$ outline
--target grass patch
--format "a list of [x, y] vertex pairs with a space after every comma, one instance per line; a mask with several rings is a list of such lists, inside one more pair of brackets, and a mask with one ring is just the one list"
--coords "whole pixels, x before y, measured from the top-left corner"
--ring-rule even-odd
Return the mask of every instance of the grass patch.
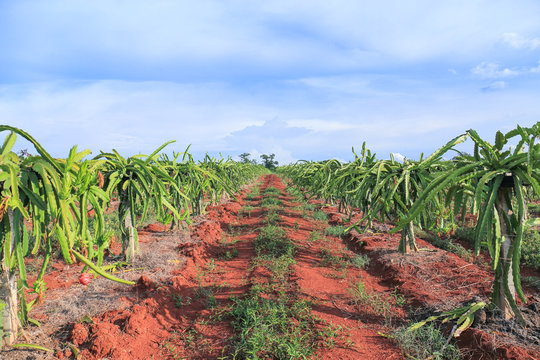
[[266, 197], [261, 200], [261, 207], [265, 207], [267, 208], [271, 206], [282, 206], [282, 202], [279, 198], [273, 197]]
[[308, 241], [312, 242], [320, 240], [322, 236], [322, 234], [321, 232], [317, 230], [313, 230], [310, 234]]
[[336, 269], [344, 269], [351, 265], [361, 269], [365, 268], [370, 263], [370, 259], [367, 255], [361, 254], [356, 254], [352, 256], [345, 254], [341, 256], [335, 255], [329, 250], [324, 248], [318, 251], [321, 258], [320, 266], [331, 266]]
[[195, 298], [200, 299], [205, 301], [207, 308], [213, 308], [218, 305], [217, 301], [214, 294], [218, 286], [203, 286], [203, 279], [213, 272], [216, 268], [214, 259], [210, 259], [207, 265], [205, 270], [197, 267], [196, 270], [196, 279], [198, 287], [195, 293]]
[[286, 235], [285, 230], [275, 225], [267, 225], [261, 229], [261, 233], [255, 238], [255, 248], [257, 255], [267, 255], [274, 258], [285, 256], [293, 257], [295, 252], [295, 246], [291, 240]]
[[346, 267], [346, 263], [344, 259], [342, 257], [334, 255], [330, 250], [323, 248], [319, 250], [319, 255], [321, 259], [320, 264], [320, 266], [325, 267], [330, 266], [334, 268], [335, 269], [342, 269]]
[[251, 201], [255, 200], [256, 198], [260, 196], [260, 189], [258, 186], [254, 186], [250, 191], [250, 192], [246, 194], [245, 199]]
[[257, 209], [257, 207], [249, 205], [245, 205], [241, 208], [240, 212], [243, 214], [248, 214], [246, 215], [251, 216], [251, 212]]
[[283, 209], [282, 205], [269, 205], [265, 207], [265, 211], [268, 213], [269, 213], [273, 212], [278, 213], [283, 210]]
[[522, 243], [521, 248], [521, 263], [526, 264], [536, 269], [536, 270], [540, 270], [540, 232], [533, 229], [528, 229], [523, 235]]
[[280, 216], [277, 212], [273, 211], [269, 211], [265, 220], [266, 223], [271, 225], [275, 225], [279, 222], [280, 218]]
[[315, 205], [308, 202], [304, 202], [306, 203], [302, 204], [302, 210], [305, 211], [314, 211], [316, 209]]
[[330, 226], [325, 229], [325, 235], [327, 235], [340, 238], [345, 234], [345, 227], [340, 225], [336, 225], [338, 226]]
[[391, 311], [391, 307], [390, 302], [377, 294], [372, 294], [367, 291], [364, 284], [361, 279], [347, 290], [352, 297], [356, 307], [360, 309], [367, 307], [371, 308], [375, 313], [375, 314], [383, 316], [386, 319], [389, 315]]
[[183, 296], [178, 294], [178, 295], [173, 296], [173, 298], [175, 305], [177, 308], [181, 308], [184, 306], [191, 304], [192, 299], [190, 298], [192, 297], [183, 297]]
[[461, 359], [459, 349], [454, 345], [446, 343], [446, 338], [434, 324], [430, 323], [429, 325], [425, 325], [415, 330], [410, 331], [405, 327], [400, 327], [393, 332], [393, 337], [405, 353], [411, 358], [422, 360], [432, 359], [435, 360], [456, 360]]
[[296, 263], [295, 258], [287, 256], [283, 256], [278, 258], [271, 258], [263, 256], [264, 257], [259, 258], [264, 266], [271, 271], [274, 277], [273, 282], [274, 282], [272, 288], [277, 291], [281, 289], [285, 290], [287, 286], [287, 282], [289, 278], [291, 266]]
[[328, 219], [327, 214], [320, 210], [315, 210], [311, 216], [314, 220], [321, 221], [327, 221]]
[[350, 263], [360, 269], [362, 269], [366, 268], [369, 264], [370, 260], [369, 256], [368, 256], [364, 254], [358, 254], [347, 260], [350, 262]]
[[263, 195], [273, 197], [277, 197], [281, 195], [280, 191], [276, 188], [271, 186], [269, 187], [268, 187], [263, 191]]
[[237, 248], [233, 248], [231, 249], [225, 250], [225, 252], [218, 258], [221, 260], [229, 261], [239, 256], [239, 252]]
[[320, 328], [320, 321], [311, 314], [311, 303], [307, 301], [288, 302], [285, 298], [273, 299], [268, 299], [257, 297], [250, 297], [246, 299], [234, 299], [234, 305], [229, 314], [232, 318], [232, 325], [239, 333], [235, 342], [231, 358], [238, 359], [304, 359], [310, 357], [317, 348], [330, 342], [337, 337], [336, 330], [330, 327]]

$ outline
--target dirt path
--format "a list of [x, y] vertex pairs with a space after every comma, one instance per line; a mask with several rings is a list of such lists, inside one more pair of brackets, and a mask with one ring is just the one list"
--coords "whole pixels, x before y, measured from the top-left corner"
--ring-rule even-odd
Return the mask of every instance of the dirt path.
[[[378, 333], [387, 333], [388, 327], [383, 323], [400, 322], [405, 312], [394, 303], [389, 295], [394, 289], [381, 283], [362, 268], [353, 264], [356, 254], [347, 249], [339, 239], [324, 234], [329, 222], [325, 220], [315, 220], [308, 216], [304, 217], [301, 210], [295, 210], [300, 204], [294, 202], [293, 198], [285, 193], [285, 185], [277, 178], [273, 178], [273, 185], [282, 192], [281, 199], [284, 205], [280, 220], [280, 224], [287, 229], [288, 236], [299, 246], [294, 267], [295, 284], [300, 295], [311, 300], [316, 305], [312, 308], [314, 315], [335, 326], [341, 327], [346, 345], [320, 349], [315, 357], [325, 359], [402, 359], [400, 351], [393, 342]], [[356, 302], [353, 290], [361, 282], [365, 287], [366, 294], [378, 293], [383, 294], [379, 301], [388, 308], [380, 311], [369, 306], [363, 306]]]
[[[246, 297], [256, 289], [268, 289], [257, 295], [273, 299], [276, 292], [285, 291], [288, 299], [306, 300], [313, 304], [311, 314], [321, 322], [317, 325], [334, 330], [332, 345], [317, 347], [314, 358], [329, 359], [401, 359], [400, 350], [388, 339], [380, 335], [389, 329], [383, 325], [385, 321], [398, 321], [405, 312], [390, 301], [393, 288], [382, 285], [365, 271], [341, 259], [351, 259], [356, 256], [335, 238], [324, 236], [325, 222], [317, 221], [304, 216], [298, 208], [300, 204], [293, 202], [293, 198], [286, 193], [285, 186], [277, 176], [268, 176], [259, 188], [259, 193], [263, 194], [269, 188], [276, 188], [279, 192], [280, 207], [276, 214], [280, 214], [276, 225], [284, 229], [297, 248], [294, 258], [296, 262], [285, 277], [276, 281], [273, 272], [258, 261], [253, 242], [267, 222], [268, 210], [260, 206], [264, 195], [260, 195], [244, 202], [244, 210], [239, 212], [236, 221], [220, 225], [227, 230], [222, 242], [223, 247], [211, 249], [211, 266], [207, 265], [201, 278], [201, 285], [212, 298], [212, 304], [206, 304], [206, 308], [197, 307], [186, 320], [181, 329], [168, 340], [166, 348], [171, 356], [206, 359], [217, 358], [234, 352], [235, 333], [229, 318], [220, 316], [231, 309], [233, 297]], [[360, 276], [368, 293], [375, 291], [386, 295], [379, 300], [389, 307], [376, 313], [367, 305], [361, 311], [349, 289], [358, 283]], [[210, 305], [216, 305], [215, 309], [208, 309]]]

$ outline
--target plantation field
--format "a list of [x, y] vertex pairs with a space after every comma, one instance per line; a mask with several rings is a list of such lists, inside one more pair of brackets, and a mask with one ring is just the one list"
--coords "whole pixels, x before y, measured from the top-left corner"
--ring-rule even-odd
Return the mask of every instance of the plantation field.
[[[518, 127], [505, 134], [497, 132], [493, 146], [472, 129], [448, 142], [429, 156], [414, 160], [379, 159], [364, 145], [354, 161], [343, 163], [337, 160], [308, 161], [277, 167], [273, 155], [263, 155], [265, 164], [206, 156], [197, 162], [189, 152], [164, 154], [168, 141], [150, 154], [124, 157], [115, 150], [87, 159], [91, 152], [73, 147], [65, 159], [54, 159], [29, 133], [1, 124], [0, 131], [9, 132], [0, 150], [0, 316], [0, 359], [46, 359], [424, 359], [540, 359], [540, 143], [540, 123], [530, 128]], [[11, 151], [19, 135], [31, 143], [38, 155]], [[455, 150], [455, 146], [470, 138], [474, 144], [474, 155]], [[459, 154], [449, 161], [441, 157], [452, 149]], [[518, 140], [516, 148], [506, 144]]]
[[[52, 349], [53, 353], [34, 350], [4, 350], [1, 354], [5, 359], [54, 358], [109, 359], [217, 359], [221, 358], [330, 359], [382, 359], [427, 358], [435, 354], [440, 358], [462, 358], [536, 359], [540, 354], [537, 335], [539, 330], [539, 289], [530, 286], [524, 288], [529, 304], [521, 308], [529, 324], [528, 333], [520, 333], [506, 327], [487, 313], [480, 322], [447, 345], [448, 329], [436, 330], [440, 324], [422, 327], [423, 340], [414, 339], [405, 330], [410, 323], [489, 295], [492, 275], [488, 265], [477, 258], [471, 263], [418, 237], [419, 254], [400, 255], [397, 251], [400, 235], [388, 234], [392, 224], [375, 222], [371, 231], [361, 234], [354, 230], [344, 234], [349, 219], [334, 206], [315, 200], [306, 201], [304, 194], [275, 175], [266, 175], [242, 192], [237, 200], [229, 200], [207, 208], [207, 213], [195, 219], [190, 229], [171, 232], [159, 223], [145, 225], [139, 232], [143, 256], [130, 265], [113, 272], [117, 276], [138, 282], [133, 286], [126, 286], [98, 278], [87, 285], [79, 284], [78, 277], [83, 266], [54, 263], [45, 277], [49, 290], [41, 305], [35, 307], [30, 314], [41, 322], [40, 328], [26, 328], [27, 341]], [[530, 276], [540, 277], [533, 269], [527, 269]], [[355, 211], [351, 223], [362, 214]], [[111, 253], [121, 251], [112, 244]]]

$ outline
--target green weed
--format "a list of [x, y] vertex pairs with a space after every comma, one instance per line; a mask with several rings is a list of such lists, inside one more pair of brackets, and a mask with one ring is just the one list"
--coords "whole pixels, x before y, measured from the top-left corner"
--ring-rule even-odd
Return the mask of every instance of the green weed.
[[528, 229], [523, 235], [521, 254], [521, 262], [531, 266], [540, 271], [540, 231], [533, 229]]
[[341, 269], [345, 267], [347, 267], [343, 258], [335, 255], [329, 250], [324, 248], [323, 248], [319, 250], [319, 256], [321, 257], [320, 266], [324, 267], [331, 266], [335, 269]]
[[356, 306], [360, 309], [366, 307], [370, 308], [378, 315], [384, 316], [386, 318], [390, 312], [391, 306], [389, 302], [378, 294], [372, 294], [367, 291], [364, 284], [360, 278], [359, 281], [348, 289], [348, 290], [351, 295]]
[[268, 224], [274, 225], [278, 223], [280, 219], [280, 215], [277, 212], [271, 211], [269, 212], [268, 212], [265, 222]]
[[173, 299], [177, 308], [182, 308], [183, 306], [191, 304], [191, 300], [193, 300], [189, 297], [185, 297], [185, 298], [181, 295], [178, 294], [178, 295], [173, 296]]
[[391, 295], [395, 299], [396, 303], [399, 307], [402, 307], [406, 302], [405, 296], [404, 296], [398, 292], [398, 288], [397, 285], [394, 289], [394, 290]]
[[314, 211], [311, 217], [315, 220], [320, 221], [327, 221], [328, 219], [327, 214], [320, 210], [315, 210], [317, 211]]
[[273, 197], [266, 197], [261, 200], [261, 207], [263, 207], [267, 208], [273, 206], [282, 206], [282, 202], [279, 198]]
[[422, 360], [432, 359], [435, 360], [457, 360], [461, 358], [460, 353], [458, 348], [451, 344], [447, 344], [446, 338], [434, 324], [431, 323], [412, 331], [408, 330], [407, 326], [401, 327], [397, 329], [393, 332], [393, 337], [406, 354], [411, 358]]
[[325, 235], [333, 236], [334, 237], [342, 237], [345, 233], [345, 227], [340, 225], [336, 225], [338, 226], [330, 226], [325, 229]]
[[322, 233], [320, 231], [316, 230], [315, 230], [311, 232], [308, 241], [312, 242], [317, 241], [322, 238]]
[[249, 216], [251, 216], [251, 212], [256, 209], [258, 209], [254, 206], [248, 205], [244, 205], [240, 211], [242, 213], [244, 213], [248, 215]]
[[261, 229], [261, 233], [255, 238], [255, 248], [257, 255], [261, 255], [265, 254], [275, 258], [283, 256], [293, 256], [295, 252], [295, 247], [293, 243], [286, 235], [285, 230], [275, 225], [268, 225]]
[[364, 254], [358, 254], [349, 259], [350, 263], [360, 269], [362, 269], [366, 268], [369, 264], [370, 260], [369, 256], [368, 256]]
[[280, 192], [277, 188], [270, 186], [271, 187], [267, 187], [263, 192], [263, 195], [267, 196], [274, 197], [280, 196], [281, 193]]
[[305, 359], [311, 356], [320, 345], [338, 336], [336, 330], [328, 327], [321, 329], [319, 322], [311, 313], [311, 303], [307, 301], [288, 302], [285, 298], [273, 299], [268, 299], [257, 297], [251, 297], [243, 300], [234, 299], [234, 306], [230, 313], [233, 327], [239, 332], [231, 355], [235, 359]]
[[229, 250], [226, 250], [220, 257], [221, 260], [229, 261], [239, 256], [239, 252], [237, 248], [233, 248]]

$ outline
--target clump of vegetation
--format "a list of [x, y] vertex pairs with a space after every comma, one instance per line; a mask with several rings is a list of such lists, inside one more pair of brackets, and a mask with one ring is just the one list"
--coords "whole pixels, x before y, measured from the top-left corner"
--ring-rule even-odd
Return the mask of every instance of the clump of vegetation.
[[183, 297], [183, 296], [178, 294], [178, 295], [173, 296], [173, 299], [177, 308], [181, 308], [184, 306], [190, 305], [192, 300], [191, 297]]
[[431, 323], [414, 330], [409, 330], [407, 326], [401, 327], [394, 331], [393, 337], [405, 353], [411, 358], [421, 360], [457, 360], [461, 358], [459, 349], [455, 345], [447, 343], [446, 338], [435, 324]]
[[320, 210], [315, 210], [317, 211], [314, 211], [311, 217], [315, 220], [320, 221], [327, 221], [328, 219], [327, 214]]
[[366, 268], [369, 264], [370, 260], [369, 256], [368, 256], [364, 254], [357, 254], [349, 260], [351, 264], [352, 264], [358, 268], [361, 269]]
[[260, 190], [258, 186], [254, 186], [250, 191], [247, 195], [246, 193], [245, 199], [251, 201], [260, 196]]
[[540, 270], [540, 232], [534, 229], [530, 229], [524, 233], [522, 244], [522, 252], [521, 257], [522, 263], [526, 264], [533, 267], [538, 270]]
[[249, 216], [251, 216], [251, 212], [256, 209], [256, 207], [248, 205], [244, 205], [241, 209], [241, 213], [244, 213], [248, 215]]
[[239, 256], [239, 252], [237, 248], [231, 248], [233, 249], [226, 250], [220, 257], [221, 260], [227, 260], [225, 261], [231, 260]]
[[265, 220], [266, 223], [269, 224], [274, 225], [278, 223], [280, 219], [280, 216], [277, 212], [273, 211], [269, 211]]
[[280, 196], [280, 191], [276, 188], [272, 186], [268, 186], [263, 192], [263, 193], [265, 196], [276, 197]]
[[305, 211], [311, 211], [315, 210], [315, 205], [311, 204], [312, 203], [305, 202], [302, 206], [302, 210]]
[[261, 200], [261, 207], [263, 207], [267, 208], [273, 206], [280, 206], [282, 205], [282, 201], [279, 198], [275, 197], [266, 197]]
[[231, 356], [235, 358], [242, 359], [304, 359], [310, 357], [319, 346], [336, 337], [336, 331], [330, 328], [320, 328], [320, 322], [311, 314], [311, 303], [305, 300], [292, 302], [283, 297], [278, 299], [267, 299], [253, 296], [246, 299], [234, 299], [234, 308], [230, 311], [233, 327], [239, 332]]
[[311, 242], [317, 241], [317, 240], [321, 239], [322, 234], [321, 232], [317, 230], [313, 230], [310, 234], [310, 236], [308, 240]]
[[255, 248], [257, 255], [267, 255], [276, 258], [283, 256], [293, 256], [295, 251], [295, 247], [293, 243], [286, 235], [285, 230], [275, 225], [268, 225], [262, 228], [260, 233], [255, 240]]
[[321, 259], [320, 264], [321, 267], [331, 266], [335, 268], [344, 268], [346, 265], [344, 260], [342, 257], [334, 255], [330, 250], [323, 248], [319, 250], [319, 255]]
[[330, 226], [325, 229], [325, 235], [327, 235], [335, 237], [342, 237], [345, 233], [345, 227], [340, 225], [336, 225], [338, 226]]
[[358, 308], [363, 308], [368, 307], [372, 309], [375, 313], [375, 314], [383, 316], [386, 319], [390, 312], [391, 306], [389, 302], [378, 294], [372, 294], [367, 291], [364, 284], [360, 278], [357, 283], [350, 287], [348, 290], [352, 297], [355, 304]]

